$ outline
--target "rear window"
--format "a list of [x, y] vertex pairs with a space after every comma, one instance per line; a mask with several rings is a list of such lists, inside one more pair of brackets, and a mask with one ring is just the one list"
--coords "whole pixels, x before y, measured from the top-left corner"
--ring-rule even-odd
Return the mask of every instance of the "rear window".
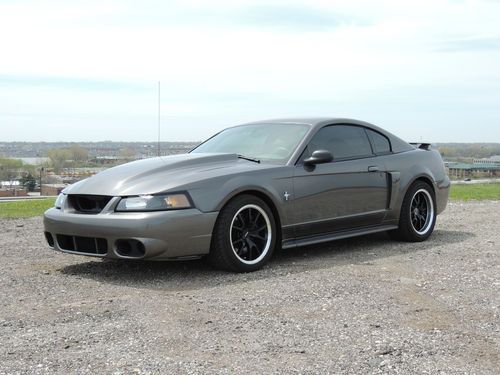
[[375, 131], [368, 129], [366, 129], [369, 138], [373, 148], [374, 153], [378, 155], [381, 154], [386, 154], [391, 152], [391, 146], [389, 141], [388, 138], [381, 134]]

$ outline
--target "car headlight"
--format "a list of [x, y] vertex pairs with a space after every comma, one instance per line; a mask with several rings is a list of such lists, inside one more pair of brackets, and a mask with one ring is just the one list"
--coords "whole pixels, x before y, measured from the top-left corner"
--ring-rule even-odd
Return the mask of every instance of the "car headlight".
[[61, 209], [61, 208], [63, 205], [66, 198], [66, 194], [60, 193], [57, 198], [54, 205], [56, 209]]
[[151, 211], [170, 210], [191, 208], [192, 207], [190, 199], [186, 194], [180, 193], [175, 194], [157, 195], [145, 195], [133, 197], [122, 198], [116, 207], [116, 211], [122, 212], [131, 211]]

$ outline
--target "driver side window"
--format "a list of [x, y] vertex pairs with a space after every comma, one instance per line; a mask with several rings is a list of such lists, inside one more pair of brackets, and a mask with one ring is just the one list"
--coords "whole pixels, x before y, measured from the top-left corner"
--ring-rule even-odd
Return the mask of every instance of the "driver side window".
[[342, 160], [369, 157], [373, 155], [370, 143], [363, 127], [347, 125], [331, 125], [323, 128], [318, 131], [309, 143], [300, 159], [302, 161], [311, 155], [315, 150], [327, 150], [332, 153], [334, 160]]

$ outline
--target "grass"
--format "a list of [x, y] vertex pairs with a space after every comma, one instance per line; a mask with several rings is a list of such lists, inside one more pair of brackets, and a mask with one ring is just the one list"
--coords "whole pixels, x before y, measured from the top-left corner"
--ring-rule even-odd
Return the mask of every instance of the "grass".
[[450, 200], [461, 200], [465, 201], [472, 200], [500, 200], [500, 184], [496, 183], [489, 184], [452, 184], [450, 192]]
[[54, 206], [55, 198], [48, 198], [46, 199], [26, 200], [10, 202], [0, 202], [0, 218], [24, 218], [31, 217], [40, 216], [49, 208]]

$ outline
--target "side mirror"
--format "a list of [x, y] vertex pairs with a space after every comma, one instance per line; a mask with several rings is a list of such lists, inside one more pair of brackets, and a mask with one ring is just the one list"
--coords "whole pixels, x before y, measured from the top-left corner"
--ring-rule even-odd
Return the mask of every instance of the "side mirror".
[[326, 150], [315, 150], [310, 157], [304, 160], [304, 165], [313, 165], [327, 163], [333, 161], [333, 157], [332, 153]]

